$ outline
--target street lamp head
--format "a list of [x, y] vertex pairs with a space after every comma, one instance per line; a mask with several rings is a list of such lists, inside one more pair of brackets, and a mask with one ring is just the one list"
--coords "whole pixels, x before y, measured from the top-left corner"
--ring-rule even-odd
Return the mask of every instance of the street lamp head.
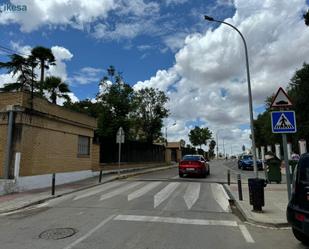
[[214, 18], [206, 15], [204, 15], [204, 19], [208, 21], [214, 21]]

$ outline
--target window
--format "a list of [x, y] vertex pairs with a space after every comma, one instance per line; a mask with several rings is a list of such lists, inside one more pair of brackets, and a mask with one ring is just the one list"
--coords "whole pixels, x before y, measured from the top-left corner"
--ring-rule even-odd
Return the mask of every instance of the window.
[[85, 136], [78, 136], [78, 155], [90, 155], [90, 138]]
[[199, 161], [200, 160], [200, 156], [188, 155], [186, 156], [185, 157], [184, 155], [183, 160], [192, 161]]
[[249, 155], [246, 155], [242, 157], [244, 158], [242, 159], [247, 160], [253, 160], [253, 157]]

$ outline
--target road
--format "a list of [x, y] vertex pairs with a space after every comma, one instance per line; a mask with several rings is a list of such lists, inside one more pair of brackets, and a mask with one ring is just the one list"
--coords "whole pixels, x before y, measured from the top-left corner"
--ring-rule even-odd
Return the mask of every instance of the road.
[[[294, 239], [289, 228], [276, 229], [258, 226], [243, 222], [231, 212], [225, 192], [219, 182], [225, 181], [226, 166], [223, 166], [222, 162], [211, 162], [211, 176], [205, 179], [197, 178], [188, 178], [180, 179], [177, 174], [177, 169], [166, 170], [147, 174], [124, 180], [115, 181], [96, 187], [71, 194], [12, 214], [0, 216], [0, 249], [6, 249], [166, 249], [211, 249], [272, 248], [285, 249], [305, 248]], [[72, 233], [76, 233], [71, 236], [59, 239]]]

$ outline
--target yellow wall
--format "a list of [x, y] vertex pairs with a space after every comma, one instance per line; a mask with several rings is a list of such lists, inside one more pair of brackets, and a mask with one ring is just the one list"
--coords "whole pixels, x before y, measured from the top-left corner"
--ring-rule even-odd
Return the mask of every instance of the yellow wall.
[[[14, 139], [12, 148], [11, 173], [13, 171], [15, 152], [21, 152], [20, 176], [27, 176], [45, 174], [86, 170], [90, 170], [94, 167], [99, 165], [99, 148], [93, 148], [92, 140], [96, 126], [96, 119], [83, 114], [71, 111], [59, 106], [50, 103], [43, 99], [35, 98], [33, 104], [34, 109], [30, 110], [30, 94], [20, 92], [18, 93], [0, 93], [0, 178], [3, 174], [4, 152], [7, 134], [7, 120], [6, 105], [15, 105], [19, 111], [15, 112], [14, 123]], [[90, 137], [90, 155], [82, 157], [78, 155], [78, 135]], [[94, 158], [91, 154], [94, 153]]]

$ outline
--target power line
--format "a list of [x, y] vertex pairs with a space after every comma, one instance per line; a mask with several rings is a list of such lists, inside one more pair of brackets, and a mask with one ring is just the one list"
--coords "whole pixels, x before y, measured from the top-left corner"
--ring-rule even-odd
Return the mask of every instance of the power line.
[[[26, 56], [27, 57], [31, 56], [29, 54], [25, 54], [12, 49], [8, 48], [4, 46], [0, 45], [0, 51], [4, 52], [8, 55], [6, 56], [16, 54], [21, 56], [24, 57]], [[36, 58], [35, 61], [39, 63], [41, 62], [40, 60]], [[1, 56], [1, 52], [0, 54]]]
[[6, 47], [1, 45], [0, 46], [0, 50], [1, 50], [7, 53], [13, 54], [17, 54], [23, 56], [30, 56], [23, 53], [17, 51]]

